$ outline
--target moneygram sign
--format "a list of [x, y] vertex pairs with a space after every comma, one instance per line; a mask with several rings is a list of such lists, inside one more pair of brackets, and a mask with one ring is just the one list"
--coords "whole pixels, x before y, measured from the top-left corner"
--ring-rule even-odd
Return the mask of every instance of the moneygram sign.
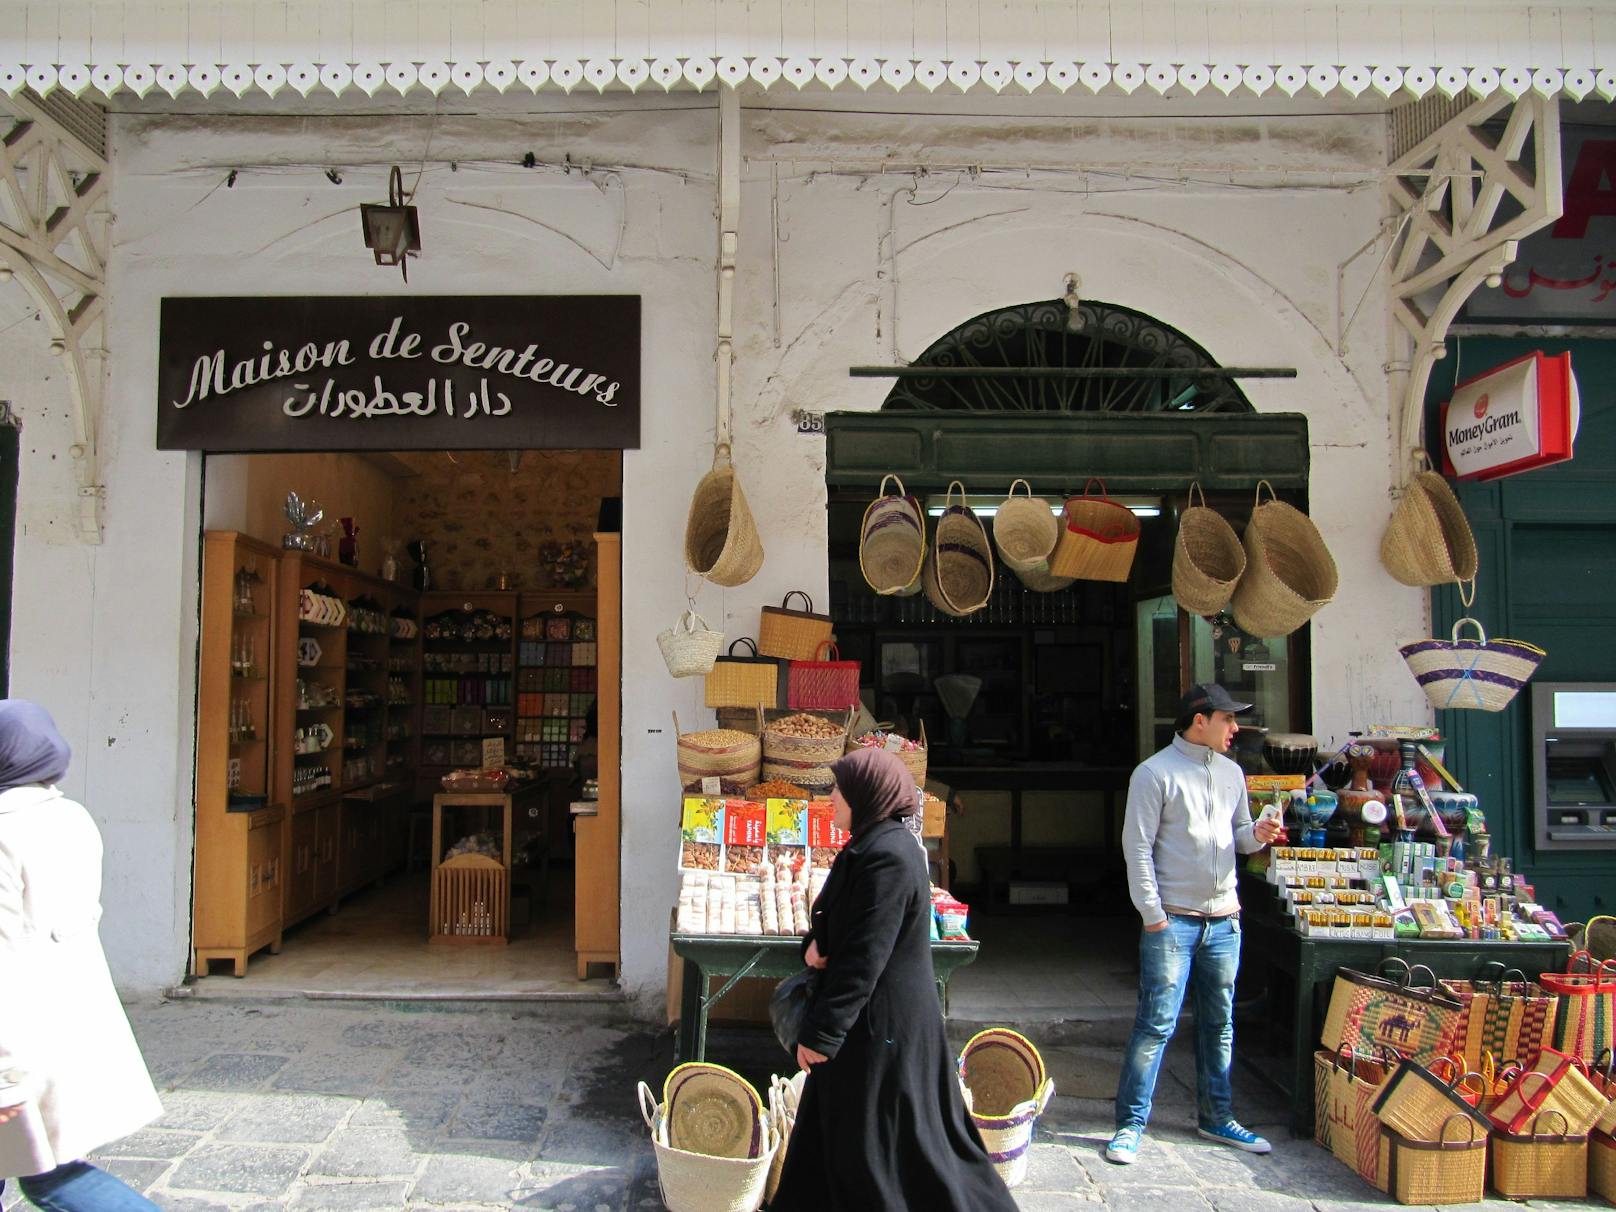
[[1441, 426], [1444, 438], [1444, 472], [1459, 479], [1487, 481], [1571, 459], [1580, 416], [1578, 395], [1569, 353], [1553, 356], [1535, 352], [1461, 384], [1441, 411]]

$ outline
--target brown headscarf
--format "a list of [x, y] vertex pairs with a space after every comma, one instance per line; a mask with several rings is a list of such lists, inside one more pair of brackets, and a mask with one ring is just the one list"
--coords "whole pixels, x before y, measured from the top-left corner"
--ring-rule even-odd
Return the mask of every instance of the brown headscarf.
[[920, 811], [915, 782], [909, 770], [895, 754], [874, 748], [862, 748], [834, 762], [830, 768], [836, 784], [851, 808], [851, 833], [856, 835], [885, 819], [911, 816]]

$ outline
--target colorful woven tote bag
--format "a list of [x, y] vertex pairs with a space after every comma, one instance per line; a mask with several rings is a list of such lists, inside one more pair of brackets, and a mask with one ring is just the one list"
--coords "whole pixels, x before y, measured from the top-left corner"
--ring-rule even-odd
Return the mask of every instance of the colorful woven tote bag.
[[1346, 1045], [1361, 1049], [1386, 1048], [1423, 1062], [1459, 1051], [1463, 1021], [1463, 1006], [1449, 995], [1435, 991], [1436, 979], [1431, 974], [1429, 985], [1422, 987], [1412, 984], [1413, 972], [1430, 970], [1419, 967], [1412, 969], [1400, 959], [1389, 959], [1380, 964], [1382, 971], [1395, 964], [1402, 972], [1392, 979], [1344, 968], [1338, 971], [1326, 1017], [1322, 1045], [1334, 1051]]
[[1496, 969], [1496, 976], [1464, 981], [1442, 980], [1442, 988], [1463, 1006], [1460, 1058], [1468, 1071], [1481, 1071], [1484, 1056], [1529, 1060], [1552, 1042], [1558, 997], [1517, 970], [1505, 970], [1503, 964], [1491, 964], [1488, 969]]
[[1596, 1061], [1604, 1050], [1616, 1045], [1616, 958], [1596, 962], [1587, 951], [1579, 951], [1570, 956], [1565, 973], [1544, 973], [1540, 980], [1544, 987], [1558, 995], [1559, 1001], [1552, 1034], [1552, 1047], [1590, 1064]]

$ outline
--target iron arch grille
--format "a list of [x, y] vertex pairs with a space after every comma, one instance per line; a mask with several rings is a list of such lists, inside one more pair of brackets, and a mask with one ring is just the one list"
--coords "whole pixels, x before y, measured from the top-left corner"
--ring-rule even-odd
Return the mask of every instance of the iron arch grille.
[[1074, 313], [1063, 300], [1049, 300], [985, 312], [943, 336], [920, 355], [913, 366], [1079, 368], [1116, 370], [1115, 377], [907, 377], [899, 379], [882, 405], [883, 410], [993, 412], [1254, 412], [1251, 403], [1231, 378], [1138, 378], [1127, 375], [1130, 369], [1203, 369], [1219, 367], [1207, 352], [1180, 332], [1143, 313], [1103, 302], [1082, 301]]

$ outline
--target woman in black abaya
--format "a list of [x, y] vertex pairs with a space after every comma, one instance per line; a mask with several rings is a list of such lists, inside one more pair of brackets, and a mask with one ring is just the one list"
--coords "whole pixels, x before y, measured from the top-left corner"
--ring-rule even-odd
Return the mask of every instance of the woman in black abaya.
[[930, 950], [931, 907], [926, 857], [902, 819], [919, 811], [913, 778], [895, 754], [865, 748], [835, 762], [837, 824], [852, 831], [813, 907], [813, 932], [805, 942], [805, 960], [823, 971], [800, 1033], [796, 1057], [808, 1075], [772, 1212], [1015, 1212], [1016, 1205], [992, 1164], [964, 1108], [935, 985]]

